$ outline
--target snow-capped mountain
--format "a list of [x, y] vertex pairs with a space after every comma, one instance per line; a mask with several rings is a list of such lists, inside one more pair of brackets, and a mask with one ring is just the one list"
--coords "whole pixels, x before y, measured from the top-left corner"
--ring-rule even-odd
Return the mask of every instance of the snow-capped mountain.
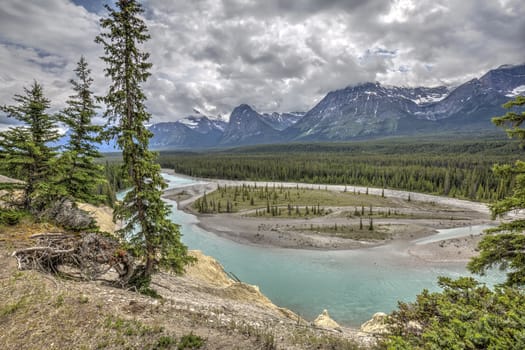
[[392, 86], [384, 86], [378, 83], [365, 83], [354, 86], [350, 86], [344, 89], [331, 92], [312, 109], [298, 122], [286, 132], [295, 139], [310, 140], [342, 140], [379, 134], [391, 134], [398, 129], [399, 120], [412, 116], [423, 106], [440, 101], [447, 96], [449, 90], [445, 87], [427, 88], [421, 87], [412, 89]]
[[229, 122], [219, 143], [220, 146], [230, 146], [245, 145], [280, 142], [285, 140], [280, 135], [278, 130], [271, 127], [261, 115], [254, 110], [249, 105], [243, 104], [234, 109], [231, 114]]
[[[177, 121], [152, 124], [149, 129], [154, 135], [150, 141], [150, 147], [158, 150], [177, 149], [197, 149], [295, 141], [338, 141], [389, 135], [404, 135], [450, 131], [495, 130], [490, 118], [506, 113], [501, 104], [518, 95], [525, 95], [525, 65], [506, 65], [490, 71], [478, 79], [473, 79], [453, 89], [444, 86], [436, 87], [406, 87], [386, 86], [379, 83], [365, 83], [330, 92], [315, 106], [307, 113], [259, 113], [245, 103], [233, 109], [228, 122], [218, 118], [209, 117], [195, 109], [195, 114]], [[101, 146], [102, 151], [115, 151], [115, 145], [113, 141], [110, 145]], [[65, 139], [60, 141], [57, 145], [63, 144]]]
[[173, 122], [166, 122], [154, 124], [148, 128], [154, 135], [149, 142], [152, 149], [160, 149], [203, 148], [212, 147], [216, 145], [222, 136], [227, 124], [225, 121], [218, 119], [213, 119], [201, 114], [189, 116], [183, 119]]
[[282, 131], [298, 122], [305, 114], [305, 112], [300, 112], [282, 113], [274, 112], [272, 113], [266, 113], [260, 114], [260, 117], [275, 130]]
[[474, 79], [451, 90], [445, 87], [427, 88], [423, 87], [413, 88], [384, 86], [378, 83], [366, 83], [331, 92], [312, 109], [297, 123], [285, 131], [289, 140], [333, 141], [384, 135], [402, 135], [425, 132], [436, 132], [457, 129], [467, 125], [471, 128], [493, 129], [490, 118], [505, 112], [500, 105], [509, 100], [509, 95], [519, 93], [525, 83], [525, 65], [518, 66], [503, 66], [489, 72], [479, 79]]

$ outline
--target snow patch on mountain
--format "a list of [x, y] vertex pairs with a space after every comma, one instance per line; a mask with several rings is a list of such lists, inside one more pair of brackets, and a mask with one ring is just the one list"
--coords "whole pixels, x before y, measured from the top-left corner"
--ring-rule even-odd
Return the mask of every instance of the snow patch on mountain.
[[524, 96], [525, 94], [525, 85], [522, 85], [515, 88], [511, 91], [506, 94], [505, 96], [509, 97]]
[[441, 101], [446, 98], [449, 94], [431, 94], [427, 95], [418, 95], [417, 98], [410, 100], [419, 105], [424, 104], [433, 103]]
[[192, 129], [196, 128], [199, 124], [195, 119], [191, 118], [186, 118], [178, 121], [180, 123], [187, 126], [188, 127]]

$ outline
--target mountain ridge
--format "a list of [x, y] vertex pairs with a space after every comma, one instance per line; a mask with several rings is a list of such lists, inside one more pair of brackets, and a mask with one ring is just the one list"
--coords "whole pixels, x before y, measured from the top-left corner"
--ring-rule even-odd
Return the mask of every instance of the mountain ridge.
[[[242, 104], [233, 109], [228, 122], [221, 118], [207, 116], [194, 108], [194, 114], [173, 122], [164, 122], [151, 125], [149, 129], [154, 135], [150, 141], [150, 147], [157, 150], [198, 149], [292, 142], [333, 142], [382, 137], [419, 135], [461, 130], [471, 130], [488, 131], [495, 130], [490, 118], [506, 113], [502, 105], [510, 99], [518, 95], [525, 95], [525, 64], [518, 65], [503, 65], [453, 88], [444, 86], [428, 87], [404, 87], [385, 85], [378, 82], [366, 82], [331, 91], [307, 112], [294, 112], [286, 113], [270, 112], [260, 113], [247, 104]], [[103, 152], [112, 147], [104, 147]]]

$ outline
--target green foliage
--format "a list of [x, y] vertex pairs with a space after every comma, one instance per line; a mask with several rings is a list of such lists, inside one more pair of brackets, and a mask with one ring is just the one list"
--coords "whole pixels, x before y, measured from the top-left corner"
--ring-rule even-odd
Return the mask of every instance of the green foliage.
[[316, 225], [312, 224], [306, 230], [319, 234], [323, 234], [338, 237], [340, 237], [357, 240], [383, 240], [390, 239], [392, 235], [385, 229], [380, 226], [374, 228], [370, 231], [370, 226], [363, 230], [362, 219], [360, 225]]
[[28, 302], [28, 297], [26, 296], [22, 296], [16, 301], [12, 303], [7, 303], [0, 306], [0, 317], [2, 317], [10, 315], [15, 313], [26, 306]]
[[56, 151], [47, 144], [58, 139], [59, 135], [56, 126], [56, 117], [48, 114], [46, 110], [50, 107], [50, 102], [44, 95], [42, 86], [35, 81], [30, 88], [24, 88], [25, 95], [16, 94], [14, 98], [18, 105], [6, 106], [1, 106], [0, 110], [6, 113], [8, 117], [13, 118], [24, 124], [18, 127], [13, 127], [6, 131], [0, 133], [0, 159], [2, 166], [8, 173], [25, 182], [24, 191], [24, 209], [39, 211], [49, 204], [53, 198], [63, 194], [63, 190], [57, 186], [53, 179], [56, 175], [55, 157]]
[[169, 221], [169, 206], [161, 200], [162, 190], [167, 186], [160, 174], [160, 167], [156, 162], [156, 154], [147, 149], [152, 134], [145, 126], [152, 118], [145, 108], [146, 97], [141, 86], [150, 75], [149, 70], [151, 66], [148, 53], [141, 51], [141, 47], [149, 38], [146, 25], [140, 16], [143, 12], [141, 5], [135, 0], [121, 0], [116, 3], [117, 11], [106, 5], [110, 17], [101, 19], [100, 23], [104, 31], [94, 40], [102, 45], [106, 54], [102, 58], [106, 65], [105, 74], [113, 80], [103, 100], [107, 107], [104, 115], [108, 118], [109, 136], [116, 137], [117, 143], [122, 150], [123, 165], [122, 172], [127, 174], [132, 187], [123, 200], [115, 209], [115, 219], [124, 221], [124, 226], [118, 233], [129, 242], [132, 252], [145, 261], [145, 275], [149, 276], [157, 266], [169, 268], [178, 273], [182, 272], [185, 264], [192, 260], [187, 254], [187, 249], [180, 241], [179, 226]]
[[66, 102], [68, 106], [60, 114], [59, 119], [69, 128], [69, 141], [59, 160], [58, 164], [63, 175], [60, 181], [69, 195], [81, 201], [96, 204], [108, 201], [99, 189], [106, 183], [103, 174], [103, 167], [94, 161], [102, 156], [96, 148], [102, 128], [92, 124], [92, 119], [96, 114], [96, 107], [91, 87], [93, 80], [90, 76], [90, 70], [85, 59], [81, 57], [75, 70], [78, 80], [70, 80], [75, 94]]
[[2, 209], [0, 212], [0, 225], [16, 225], [24, 218], [29, 216], [29, 213], [27, 211], [12, 209]]
[[158, 340], [156, 344], [153, 346], [153, 350], [168, 349], [172, 347], [172, 346], [176, 344], [176, 339], [170, 336], [161, 336]]
[[177, 348], [180, 350], [193, 349], [198, 349], [205, 345], [205, 339], [204, 339], [197, 335], [195, 335], [191, 332], [190, 334], [184, 335], [181, 337]]
[[[525, 237], [523, 233], [525, 229], [525, 220], [519, 218], [509, 222], [502, 223], [497, 227], [488, 231], [492, 235], [487, 235], [479, 244], [480, 255], [471, 260], [468, 266], [471, 271], [482, 275], [489, 269], [495, 267], [508, 271], [505, 284], [509, 286], [525, 286]], [[503, 165], [495, 166], [494, 170], [496, 175], [507, 181], [511, 180], [514, 184], [513, 191], [510, 196], [491, 204], [491, 210], [494, 217], [501, 216], [508, 212], [521, 210], [525, 209], [525, 162], [519, 160], [513, 165]], [[510, 111], [503, 116], [494, 118], [493, 122], [499, 126], [512, 125], [507, 131], [509, 136], [518, 138], [522, 144], [525, 140], [525, 129], [520, 127], [525, 119], [523, 108], [525, 104], [525, 97], [520, 96], [504, 105]]]
[[[525, 349], [525, 295], [522, 288], [525, 284], [525, 219], [516, 219], [489, 230], [478, 246], [480, 254], [472, 259], [468, 265], [470, 272], [481, 274], [494, 267], [507, 271], [507, 279], [503, 284], [491, 290], [473, 279], [464, 277], [456, 280], [441, 277], [438, 282], [443, 289], [442, 293], [430, 293], [426, 290], [418, 296], [414, 303], [399, 303], [399, 310], [393, 312], [390, 318], [392, 336], [383, 345], [390, 349]], [[514, 166], [495, 166], [495, 174], [507, 182], [514, 183], [512, 195], [490, 205], [494, 218], [513, 210], [523, 210], [525, 206], [525, 162], [517, 161]], [[493, 118], [494, 123], [500, 126], [511, 124], [512, 128], [506, 131], [512, 137], [518, 137], [522, 143], [525, 139], [525, 130], [520, 127], [525, 118], [525, 114], [511, 111], [504, 116]], [[506, 109], [525, 105], [525, 97], [519, 97], [505, 105]]]
[[495, 162], [513, 162], [517, 160], [518, 144], [505, 140], [484, 140], [474, 139], [462, 141], [441, 140], [431, 141], [409, 139], [327, 144], [293, 144], [261, 146], [205, 153], [190, 153], [162, 152], [160, 158], [160, 164], [167, 168], [173, 168], [176, 172], [198, 177], [266, 181], [275, 181], [354, 185], [383, 188], [392, 188], [464, 198], [487, 201], [504, 198], [512, 187], [512, 180], [496, 177], [491, 170]]
[[161, 296], [157, 292], [157, 291], [150, 287], [151, 281], [151, 275], [147, 275], [144, 273], [144, 269], [139, 269], [140, 272], [134, 274], [128, 282], [129, 285], [135, 287], [138, 292], [144, 295], [157, 299], [161, 299]]
[[373, 195], [359, 195], [348, 192], [338, 192], [307, 188], [294, 188], [282, 186], [265, 186], [243, 185], [241, 186], [219, 186], [217, 190], [198, 199], [194, 202], [193, 207], [200, 213], [229, 213], [247, 210], [255, 211], [256, 216], [323, 216], [329, 214], [329, 210], [325, 210], [324, 206], [352, 206], [361, 205], [387, 207], [399, 204], [391, 199]]
[[443, 288], [443, 292], [437, 293], [430, 293], [426, 290], [418, 296], [414, 303], [399, 303], [399, 309], [390, 315], [390, 320], [392, 335], [384, 346], [389, 349], [525, 349], [525, 297], [521, 291], [513, 288], [497, 288], [493, 291], [471, 278], [464, 277], [457, 280], [441, 277], [438, 284]]
[[509, 125], [510, 125], [510, 128], [506, 129], [507, 134], [512, 138], [516, 138], [521, 140], [523, 146], [523, 141], [525, 141], [525, 130], [521, 126], [525, 119], [525, 109], [522, 107], [525, 106], [525, 96], [517, 96], [515, 99], [510, 101], [503, 105], [504, 108], [508, 109], [508, 112], [503, 116], [493, 118], [492, 121], [495, 125], [503, 127]]
[[113, 316], [108, 316], [104, 321], [104, 327], [111, 330], [117, 331], [122, 334], [126, 336], [143, 336], [162, 333], [163, 331], [162, 327], [151, 327], [139, 321], [134, 319], [130, 320], [119, 317]]
[[511, 286], [521, 286], [525, 285], [525, 235], [520, 230], [520, 233], [506, 233], [495, 235], [488, 235], [479, 243], [478, 247], [480, 254], [469, 262], [468, 267], [471, 272], [483, 275], [488, 270], [494, 267], [499, 267], [500, 270], [507, 271], [507, 279], [504, 284]]

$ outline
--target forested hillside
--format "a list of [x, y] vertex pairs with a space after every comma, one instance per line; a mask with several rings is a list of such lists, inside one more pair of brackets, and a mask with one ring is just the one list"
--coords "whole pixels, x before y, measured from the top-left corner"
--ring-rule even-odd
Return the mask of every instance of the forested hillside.
[[461, 141], [450, 139], [425, 140], [421, 139], [396, 139], [364, 142], [324, 144], [320, 143], [256, 146], [209, 153], [179, 153], [171, 152], [161, 153], [160, 162], [163, 167], [173, 168], [176, 172], [198, 177], [232, 179], [280, 181], [294, 181], [310, 183], [342, 184], [399, 189], [484, 201], [504, 198], [512, 186], [512, 180], [499, 178], [491, 171], [495, 163], [513, 163], [518, 157], [518, 144], [503, 138], [487, 137], [478, 139], [474, 138]]

